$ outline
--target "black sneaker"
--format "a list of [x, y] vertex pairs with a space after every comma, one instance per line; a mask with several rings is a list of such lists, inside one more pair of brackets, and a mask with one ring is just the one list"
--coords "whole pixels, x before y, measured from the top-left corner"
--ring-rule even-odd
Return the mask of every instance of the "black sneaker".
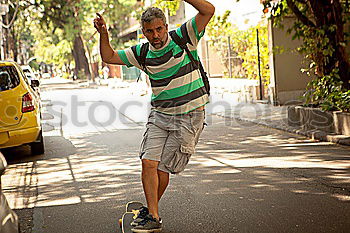
[[158, 220], [154, 218], [153, 217], [152, 215], [148, 214], [142, 221], [138, 223], [138, 226], [136, 226], [131, 230], [134, 232], [139, 233], [156, 232], [160, 232], [162, 229], [162, 223]]
[[138, 210], [138, 212], [137, 216], [131, 224], [131, 226], [138, 226], [140, 222], [144, 220], [144, 219], [149, 213], [149, 211], [147, 207], [144, 206], [142, 207]]

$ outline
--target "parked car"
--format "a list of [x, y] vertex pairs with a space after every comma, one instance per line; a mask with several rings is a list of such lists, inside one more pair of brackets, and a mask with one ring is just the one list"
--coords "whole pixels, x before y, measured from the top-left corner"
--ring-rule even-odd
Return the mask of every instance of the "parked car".
[[44, 143], [42, 134], [41, 119], [41, 107], [40, 96], [32, 87], [39, 87], [39, 80], [31, 80], [31, 84], [25, 76], [21, 68], [16, 62], [10, 61], [0, 61], [0, 148], [5, 148], [18, 146], [26, 144], [30, 145], [32, 154], [44, 154]]
[[5, 196], [2, 191], [1, 182], [1, 177], [3, 174], [6, 168], [7, 164], [5, 159], [1, 152], [0, 153], [0, 233], [18, 233], [20, 232], [19, 228], [19, 224], [18, 217], [16, 214], [9, 206]]
[[[31, 84], [32, 79], [33, 80], [38, 80], [37, 76], [35, 74], [32, 69], [29, 65], [21, 65], [21, 67], [23, 71], [23, 72], [28, 79]], [[32, 86], [33, 89], [39, 93], [40, 96], [40, 92], [39, 87], [34, 87]]]
[[32, 69], [29, 65], [21, 65], [21, 67], [24, 73], [29, 80], [29, 81], [34, 80], [38, 80], [38, 79]]

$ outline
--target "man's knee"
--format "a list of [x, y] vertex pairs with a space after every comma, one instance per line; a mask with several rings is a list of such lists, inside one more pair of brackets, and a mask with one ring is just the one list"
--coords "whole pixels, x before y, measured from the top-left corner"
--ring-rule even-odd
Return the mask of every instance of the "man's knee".
[[159, 170], [157, 171], [159, 175], [160, 176], [165, 177], [169, 177], [169, 173], [168, 172], [164, 172], [164, 171]]
[[158, 169], [159, 161], [155, 161], [146, 159], [142, 159], [142, 168], [145, 169]]

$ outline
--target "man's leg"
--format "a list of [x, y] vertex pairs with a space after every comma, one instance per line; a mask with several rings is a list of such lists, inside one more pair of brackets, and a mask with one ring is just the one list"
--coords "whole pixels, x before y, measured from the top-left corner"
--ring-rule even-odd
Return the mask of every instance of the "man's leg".
[[169, 183], [169, 173], [158, 170], [159, 185], [158, 190], [158, 202], [159, 202], [167, 187]]
[[159, 219], [158, 206], [158, 192], [160, 181], [159, 183], [158, 170], [158, 166], [159, 162], [146, 159], [142, 159], [142, 180], [145, 197], [146, 199], [149, 212], [155, 218]]

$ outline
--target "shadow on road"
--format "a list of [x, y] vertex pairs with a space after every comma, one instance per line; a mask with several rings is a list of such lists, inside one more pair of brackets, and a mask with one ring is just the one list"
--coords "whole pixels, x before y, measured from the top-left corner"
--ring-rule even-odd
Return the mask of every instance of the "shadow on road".
[[[350, 228], [350, 180], [350, 149], [328, 143], [320, 143], [286, 133], [249, 124], [241, 126], [236, 122], [219, 121], [215, 120], [205, 131], [186, 171], [181, 175], [172, 177], [170, 186], [160, 204], [161, 215], [164, 220], [164, 232], [307, 232], [344, 232]], [[67, 138], [61, 137], [44, 137], [47, 149], [45, 155], [32, 157], [27, 150], [22, 148], [13, 159], [7, 154], [10, 164], [7, 175], [10, 180], [5, 181], [5, 191], [13, 202], [12, 206], [21, 209], [29, 209], [35, 207], [33, 232], [39, 232], [45, 229], [49, 232], [116, 232], [117, 219], [123, 211], [126, 202], [132, 200], [143, 200], [140, 178], [140, 162], [138, 158], [138, 151], [143, 131], [136, 129], [99, 133], [92, 133]]]
[[[196, 155], [192, 156], [190, 165], [183, 175], [175, 179], [162, 204], [162, 210], [172, 210], [164, 213], [164, 219], [174, 219], [167, 224], [167, 229], [177, 229], [170, 232], [346, 232], [350, 225], [350, 191], [350, 148], [335, 145], [328, 143], [320, 143], [279, 131], [249, 124], [242, 127], [235, 122], [224, 121], [218, 124], [212, 124], [205, 131], [198, 146]], [[174, 216], [173, 211], [182, 213]], [[193, 229], [187, 229], [194, 223]], [[173, 196], [181, 196], [178, 200]]]

